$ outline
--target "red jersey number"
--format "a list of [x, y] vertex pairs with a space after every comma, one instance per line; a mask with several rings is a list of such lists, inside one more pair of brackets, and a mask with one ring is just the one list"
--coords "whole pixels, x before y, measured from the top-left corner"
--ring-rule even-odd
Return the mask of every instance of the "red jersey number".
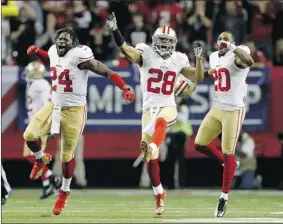
[[215, 91], [226, 92], [230, 90], [231, 86], [230, 74], [228, 69], [224, 68], [220, 68], [220, 69], [214, 71], [213, 75], [214, 79], [214, 80], [217, 84], [214, 85], [214, 87]]
[[[162, 93], [164, 95], [171, 95], [173, 91], [176, 77], [176, 73], [172, 71], [166, 71], [164, 74], [163, 71], [159, 69], [152, 68], [147, 72], [150, 74], [157, 74], [157, 77], [150, 77], [147, 81], [147, 91], [150, 92], [158, 94]], [[161, 87], [152, 87], [153, 84], [156, 84], [162, 82], [163, 80]]]
[[[65, 85], [64, 90], [64, 92], [71, 92], [73, 91], [72, 86], [72, 80], [70, 80], [69, 73], [69, 69], [66, 69], [64, 70], [60, 73], [59, 78], [57, 75], [57, 71], [55, 67], [50, 67], [51, 77], [52, 81], [54, 81], [58, 79], [58, 84], [63, 85]], [[52, 85], [52, 91], [56, 91], [57, 89], [57, 85]]]

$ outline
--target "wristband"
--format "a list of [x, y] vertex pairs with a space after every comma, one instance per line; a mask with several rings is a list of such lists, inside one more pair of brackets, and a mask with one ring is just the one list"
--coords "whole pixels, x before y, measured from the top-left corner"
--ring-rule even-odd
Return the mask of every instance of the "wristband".
[[236, 50], [237, 46], [231, 43], [228, 48], [229, 48], [230, 51], [234, 52]]
[[114, 39], [118, 47], [121, 47], [125, 41], [125, 40], [118, 28], [112, 32], [113, 34]]

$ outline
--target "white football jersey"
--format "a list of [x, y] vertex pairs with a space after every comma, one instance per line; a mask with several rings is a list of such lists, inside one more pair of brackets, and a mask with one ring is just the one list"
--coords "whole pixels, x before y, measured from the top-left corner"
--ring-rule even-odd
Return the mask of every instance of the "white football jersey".
[[174, 52], [168, 59], [164, 59], [159, 55], [149, 46], [143, 43], [136, 44], [136, 49], [140, 51], [142, 56], [143, 62], [142, 66], [139, 67], [140, 75], [140, 80], [141, 90], [143, 94], [143, 109], [149, 109], [147, 108], [157, 107], [176, 106], [174, 93], [174, 89], [176, 82], [181, 70], [186, 66], [190, 66], [188, 58], [186, 55], [179, 52]]
[[88, 70], [82, 70], [77, 67], [80, 63], [87, 61], [94, 58], [92, 50], [88, 46], [82, 45], [74, 48], [68, 51], [63, 57], [59, 57], [57, 53], [56, 46], [52, 45], [48, 51], [50, 62], [50, 72], [52, 80], [52, 102], [59, 105], [64, 106], [82, 106], [86, 104], [87, 84], [88, 78], [87, 74]]
[[[211, 69], [216, 69], [216, 71], [213, 75], [214, 79], [214, 103], [221, 105], [228, 105], [228, 108], [239, 107], [244, 106], [244, 98], [247, 93], [247, 85], [246, 81], [250, 68], [242, 69], [237, 67], [234, 62], [235, 58], [235, 54], [229, 50], [224, 56], [219, 57], [219, 52], [215, 51], [210, 55], [209, 60], [210, 65]], [[244, 50], [250, 54], [250, 49], [246, 46], [242, 45], [238, 47]]]
[[37, 112], [39, 110], [45, 105], [50, 102], [51, 96], [51, 87], [48, 81], [44, 79], [40, 79], [29, 82], [28, 81], [26, 88], [26, 107], [28, 115], [28, 120], [30, 121], [33, 114]]

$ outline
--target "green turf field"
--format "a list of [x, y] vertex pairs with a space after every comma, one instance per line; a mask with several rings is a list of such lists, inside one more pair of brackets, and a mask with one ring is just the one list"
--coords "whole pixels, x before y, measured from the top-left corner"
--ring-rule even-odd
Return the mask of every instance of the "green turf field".
[[211, 190], [187, 190], [169, 191], [167, 197], [166, 202], [165, 213], [160, 217], [155, 217], [154, 212], [155, 200], [154, 202], [151, 190], [72, 190], [67, 206], [60, 216], [55, 216], [51, 214], [52, 206], [56, 199], [55, 195], [48, 199], [42, 201], [37, 199], [40, 194], [40, 190], [24, 190], [14, 189], [7, 203], [2, 209], [2, 223], [199, 223], [212, 222], [249, 223], [253, 222], [270, 223], [283, 223], [283, 191], [233, 191], [229, 196], [229, 202], [227, 211], [225, 217], [221, 218], [214, 218], [213, 214], [217, 201], [219, 195], [219, 191]]

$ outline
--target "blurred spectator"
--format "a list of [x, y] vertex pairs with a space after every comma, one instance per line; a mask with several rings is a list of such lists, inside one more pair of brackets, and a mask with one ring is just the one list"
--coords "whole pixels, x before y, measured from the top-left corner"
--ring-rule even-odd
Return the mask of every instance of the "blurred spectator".
[[17, 64], [23, 66], [27, 65], [29, 62], [29, 58], [26, 53], [27, 47], [35, 43], [36, 35], [35, 25], [35, 21], [33, 17], [34, 13], [33, 9], [27, 5], [23, 5], [19, 10], [19, 16], [14, 18], [13, 16], [10, 20], [10, 25], [11, 33], [10, 37], [12, 42], [13, 56], [16, 60]]
[[273, 64], [275, 66], [283, 66], [283, 38], [282, 38], [278, 40], [277, 41], [275, 45], [274, 59]]
[[193, 8], [188, 14], [184, 24], [184, 33], [188, 33], [187, 39], [189, 43], [191, 43], [196, 40], [201, 40], [205, 42], [208, 42], [208, 36], [207, 38], [208, 30], [212, 25], [212, 23], [210, 19], [206, 16], [204, 4], [198, 4], [202, 2], [198, 1], [194, 6]]
[[283, 24], [283, 1], [282, 3], [278, 5], [276, 9], [278, 9], [273, 25], [272, 36], [272, 41], [274, 47], [278, 39], [283, 38], [283, 28], [282, 30]]
[[72, 17], [72, 8], [70, 8], [70, 3], [71, 2], [62, 0], [63, 1], [57, 1], [43, 0], [41, 3], [42, 10], [43, 14], [44, 23], [43, 24], [43, 33], [39, 38], [37, 42], [38, 46], [47, 51], [54, 42], [54, 39], [55, 31], [65, 25], [65, 18], [67, 22], [66, 24], [69, 25], [70, 23], [70, 17]]
[[114, 43], [113, 43], [111, 34], [107, 28], [103, 26], [101, 27], [94, 27], [91, 31], [90, 35], [91, 35], [90, 41], [90, 45], [89, 45], [93, 52], [96, 59], [102, 61], [108, 60], [112, 58], [113, 58], [114, 47]]
[[118, 26], [122, 34], [126, 33], [125, 32], [126, 27], [128, 26], [131, 20], [131, 15], [128, 8], [128, 3], [132, 1], [116, 0], [114, 0], [110, 2], [109, 8], [109, 12], [110, 12], [114, 11], [118, 22]]
[[237, 189], [237, 188], [242, 189], [250, 190], [253, 189], [257, 189], [261, 188], [261, 181], [262, 181], [260, 176], [255, 177], [255, 172], [257, 168], [257, 162], [255, 152], [254, 153], [255, 147], [255, 143], [253, 138], [247, 133], [246, 133], [242, 130], [240, 133], [237, 145], [236, 146], [235, 154], [237, 159], [240, 163], [240, 165], [235, 172], [234, 179], [233, 178], [232, 188]]
[[107, 18], [108, 14], [109, 3], [106, 1], [98, 1], [96, 2], [90, 6], [91, 10], [91, 14], [92, 18], [91, 25], [92, 28], [101, 27], [104, 25]]
[[257, 48], [262, 49], [269, 59], [272, 59], [272, 33], [274, 18], [274, 9], [270, 3], [270, 1], [262, 0], [260, 1], [250, 1], [253, 5], [252, 27], [251, 32], [251, 38], [255, 41]]
[[1, 29], [2, 33], [1, 34], [2, 41], [1, 46], [1, 62], [3, 65], [10, 64], [11, 62], [11, 49], [10, 34], [10, 27], [9, 20], [8, 20], [4, 17], [2, 18]]
[[245, 29], [245, 22], [244, 18], [242, 14], [242, 11], [236, 3], [236, 1], [226, 1], [225, 4], [225, 13], [223, 13], [223, 14], [219, 12], [220, 14], [218, 18], [215, 22], [214, 31], [213, 30], [214, 36], [214, 40], [217, 40], [217, 38], [221, 32], [226, 31], [232, 32], [234, 36], [236, 44], [238, 44], [242, 43], [245, 39], [246, 30]]
[[183, 19], [184, 15], [183, 9], [177, 4], [172, 2], [174, 1], [172, 0], [164, 0], [163, 4], [158, 4], [153, 12], [153, 22], [155, 25], [155, 27], [164, 26], [169, 26], [176, 31], [177, 35], [180, 33], [181, 24], [183, 23]]
[[178, 114], [176, 123], [167, 133], [165, 141], [168, 149], [167, 163], [168, 169], [167, 168], [168, 184], [168, 189], [180, 188], [184, 188], [186, 185], [186, 173], [185, 156], [186, 146], [185, 144], [188, 138], [192, 135], [193, 131], [190, 123], [189, 122], [189, 115], [188, 100], [183, 98], [176, 98], [176, 101], [178, 110]]
[[90, 11], [87, 9], [83, 2], [84, 1], [74, 1], [72, 2], [73, 6], [73, 14], [74, 20], [76, 23], [75, 29], [74, 29], [76, 32], [78, 37], [81, 44], [89, 45], [90, 33], [90, 25], [92, 18]]
[[142, 13], [138, 12], [137, 12], [132, 15], [132, 20], [133, 24], [126, 28], [125, 34], [125, 38], [127, 42], [131, 44], [132, 46], [136, 46], [136, 44], [141, 43], [145, 43], [149, 44], [151, 41], [151, 30], [145, 25], [143, 21], [143, 17]]
[[92, 20], [91, 21], [91, 25], [92, 29], [100, 27], [103, 27], [107, 18], [108, 14], [108, 10], [109, 4], [107, 1], [97, 1], [96, 3], [91, 5], [91, 16]]
[[144, 21], [147, 25], [151, 25], [153, 21], [153, 15], [152, 13], [153, 9], [151, 4], [149, 3], [154, 2], [150, 0], [146, 0], [144, 1], [139, 1], [129, 2], [128, 8], [131, 13], [134, 14], [134, 13], [139, 12], [143, 15]]
[[251, 55], [254, 60], [254, 64], [250, 67], [259, 68], [263, 68], [269, 66], [271, 66], [271, 62], [268, 60], [263, 52], [257, 49], [255, 44], [253, 40], [252, 40], [248, 42], [247, 45], [250, 49], [251, 51]]
[[50, 13], [50, 12], [56, 14], [63, 13], [65, 10], [65, 6], [69, 4], [70, 2], [67, 0], [62, 0], [58, 1], [54, 0], [43, 0], [41, 5], [43, 9], [44, 10]]

